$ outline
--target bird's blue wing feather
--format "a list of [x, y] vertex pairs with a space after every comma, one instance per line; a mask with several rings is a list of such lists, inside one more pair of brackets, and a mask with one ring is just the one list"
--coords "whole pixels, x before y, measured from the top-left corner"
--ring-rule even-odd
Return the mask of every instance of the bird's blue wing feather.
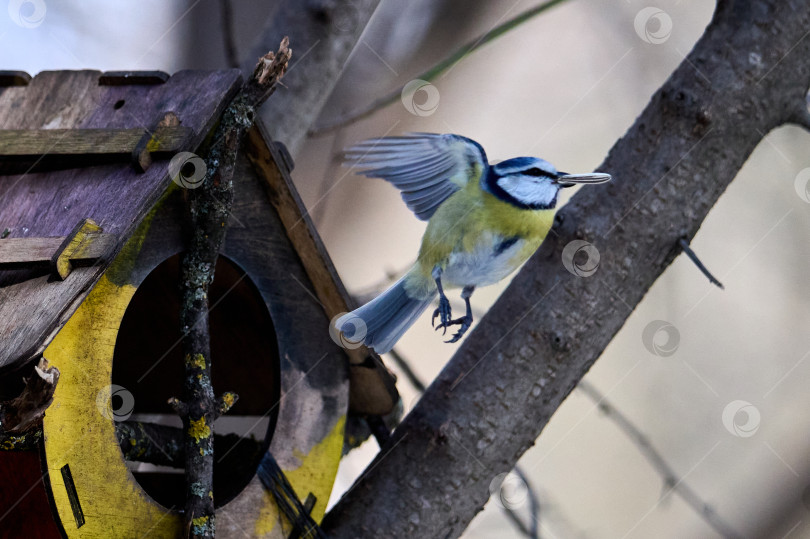
[[484, 150], [478, 143], [465, 137], [449, 134], [415, 133], [409, 135], [366, 140], [346, 150], [344, 154], [346, 162], [359, 169], [358, 173], [370, 177], [382, 178], [400, 189], [404, 201], [420, 220], [429, 220], [441, 203], [472, 180], [476, 180], [486, 171], [488, 164]]

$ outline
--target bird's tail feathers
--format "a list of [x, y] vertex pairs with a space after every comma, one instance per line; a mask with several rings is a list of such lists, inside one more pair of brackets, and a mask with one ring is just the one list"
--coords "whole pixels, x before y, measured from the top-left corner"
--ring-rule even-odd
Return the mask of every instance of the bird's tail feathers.
[[366, 304], [352, 312], [344, 315], [334, 323], [342, 338], [352, 343], [363, 344], [381, 354], [390, 351], [400, 338], [432, 302], [435, 293], [421, 299], [412, 297], [408, 294], [405, 283], [408, 273], [384, 292]]

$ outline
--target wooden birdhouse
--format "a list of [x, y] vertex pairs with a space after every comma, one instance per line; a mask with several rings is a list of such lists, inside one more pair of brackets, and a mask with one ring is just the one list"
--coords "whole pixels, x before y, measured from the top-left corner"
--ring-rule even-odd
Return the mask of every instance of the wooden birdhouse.
[[[182, 534], [183, 474], [176, 464], [177, 437], [184, 434], [168, 400], [181, 392], [183, 361], [180, 351], [180, 255], [184, 250], [183, 198], [207, 165], [197, 153], [241, 82], [238, 70], [211, 71], [104, 73], [93, 71], [44, 72], [32, 78], [23, 73], [0, 73], [0, 402], [21, 398], [25, 381], [48, 377], [48, 366], [58, 369], [58, 381], [40, 428], [23, 445], [36, 451], [17, 451], [8, 440], [0, 458], [0, 536], [89, 537], [176, 537]], [[214, 480], [218, 536], [289, 537], [295, 527], [278, 503], [279, 493], [256, 471], [269, 453], [301, 504], [316, 522], [323, 516], [342, 451], [347, 413], [378, 416], [390, 412], [398, 399], [390, 373], [366, 349], [344, 350], [329, 337], [329, 319], [347, 309], [347, 297], [288, 176], [293, 165], [285, 150], [254, 125], [240, 150], [234, 180], [235, 201], [209, 296], [212, 379], [216, 392], [233, 391], [240, 399], [216, 425]]]

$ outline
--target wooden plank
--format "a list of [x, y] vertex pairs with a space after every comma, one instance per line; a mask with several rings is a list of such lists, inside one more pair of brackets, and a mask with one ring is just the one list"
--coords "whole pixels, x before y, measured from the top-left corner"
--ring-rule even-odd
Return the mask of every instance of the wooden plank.
[[45, 266], [49, 265], [52, 257], [66, 237], [48, 237], [44, 238], [10, 238], [0, 241], [0, 269], [14, 269], [32, 266]]
[[[162, 85], [98, 86], [98, 71], [41, 72], [27, 86], [6, 88], [0, 95], [0, 129], [120, 129], [145, 128], [162, 112], [173, 111], [192, 132], [183, 150], [194, 151], [208, 133], [237, 87], [240, 77], [238, 70], [219, 71], [180, 71]], [[0, 230], [9, 229], [9, 238], [66, 236], [80, 219], [93, 218], [106, 232], [119, 236], [111, 254], [115, 254], [170, 184], [167, 159], [155, 162], [145, 173], [139, 174], [127, 163], [0, 177]], [[59, 282], [34, 271], [22, 270], [0, 271], [0, 371], [20, 366], [37, 357], [101, 276], [108, 265], [111, 256], [91, 266], [74, 269], [69, 279]]]
[[99, 85], [106, 86], [139, 85], [152, 85], [165, 83], [171, 77], [163, 71], [106, 71], [99, 78]]
[[[270, 200], [282, 221], [288, 237], [301, 260], [317, 297], [330, 320], [337, 315], [350, 310], [351, 301], [309, 216], [301, 210], [304, 206], [287, 171], [282, 171], [277, 164], [285, 162], [285, 157], [258, 125], [251, 129], [246, 140], [246, 153], [260, 177], [266, 182]], [[353, 412], [371, 415], [384, 415], [391, 412], [399, 399], [393, 376], [386, 368], [377, 354], [364, 346], [353, 349], [344, 349], [350, 360], [350, 406]]]
[[[33, 267], [45, 267], [50, 265], [53, 256], [68, 237], [30, 238], [11, 238], [0, 241], [0, 270]], [[113, 248], [117, 242], [116, 236], [112, 234], [97, 234], [78, 251], [69, 256], [70, 261], [78, 263], [94, 260], [101, 257]]]
[[[74, 265], [79, 265], [88, 262], [94, 262], [110, 252], [115, 245], [117, 239], [115, 235], [110, 234], [102, 235], [102, 228], [91, 219], [83, 219], [65, 238], [54, 253], [51, 259], [52, 274], [60, 280], [64, 280], [73, 269]], [[105, 236], [102, 241], [95, 241], [100, 240]]]
[[181, 126], [157, 127], [151, 134], [142, 128], [122, 129], [49, 129], [27, 130], [0, 130], [0, 158], [19, 159], [51, 155], [57, 156], [72, 155], [97, 155], [110, 154], [129, 158], [136, 146], [146, 133], [149, 138], [149, 153], [166, 153], [180, 151], [191, 132], [189, 128]]
[[157, 120], [153, 123], [153, 127], [145, 132], [133, 149], [130, 156], [133, 163], [139, 172], [144, 172], [152, 163], [153, 157], [157, 157], [158, 151], [163, 141], [158, 134], [163, 131], [169, 129], [177, 129], [180, 123], [179, 118], [172, 112], [160, 112]]

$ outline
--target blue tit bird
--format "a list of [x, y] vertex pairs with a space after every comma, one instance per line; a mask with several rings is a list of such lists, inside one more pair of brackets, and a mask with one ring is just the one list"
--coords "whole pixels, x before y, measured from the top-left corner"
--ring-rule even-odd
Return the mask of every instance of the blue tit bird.
[[[560, 189], [580, 184], [596, 184], [609, 181], [611, 176], [603, 173], [571, 174], [560, 172], [546, 160], [532, 157], [518, 157], [490, 165], [482, 146], [469, 138], [452, 134], [415, 133], [407, 135], [366, 140], [345, 151], [346, 162], [358, 167], [363, 176], [385, 179], [399, 189], [406, 204], [421, 220], [428, 221], [416, 262], [408, 272], [383, 293], [363, 306], [338, 318], [333, 325], [346, 341], [364, 344], [379, 353], [388, 352], [438, 295], [439, 303], [433, 314], [432, 321], [437, 330], [458, 326], [458, 330], [448, 342], [457, 342], [473, 322], [470, 298], [476, 287], [497, 283], [521, 266], [540, 246], [552, 225]], [[453, 319], [445, 290], [459, 287], [466, 306], [466, 315]]]

